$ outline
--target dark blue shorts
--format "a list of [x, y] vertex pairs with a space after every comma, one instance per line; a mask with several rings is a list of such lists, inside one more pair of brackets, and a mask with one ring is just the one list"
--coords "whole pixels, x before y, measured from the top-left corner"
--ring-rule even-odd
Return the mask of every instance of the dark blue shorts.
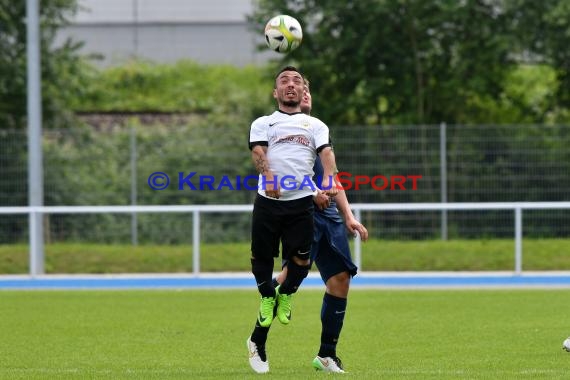
[[[324, 216], [319, 212], [315, 212], [314, 220], [313, 243], [311, 246], [311, 263], [315, 262], [325, 285], [329, 278], [343, 272], [349, 272], [351, 277], [355, 277], [358, 268], [354, 263], [350, 254], [350, 249], [346, 228], [343, 222], [338, 222]], [[282, 268], [287, 265], [288, 260], [282, 260]]]
[[334, 221], [316, 212], [314, 216], [314, 233], [313, 242], [311, 250], [311, 261], [315, 262], [321, 276], [322, 280], [326, 283], [329, 278], [341, 272], [349, 272], [351, 276], [357, 275], [357, 267], [352, 260], [350, 250], [346, 227], [344, 223]]

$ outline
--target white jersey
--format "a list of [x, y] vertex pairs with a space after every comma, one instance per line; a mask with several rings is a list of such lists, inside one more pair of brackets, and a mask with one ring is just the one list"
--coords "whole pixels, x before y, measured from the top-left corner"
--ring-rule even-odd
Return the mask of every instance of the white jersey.
[[[302, 198], [313, 194], [317, 188], [312, 179], [313, 175], [313, 167], [318, 150], [330, 145], [329, 129], [323, 122], [316, 118], [300, 112], [289, 114], [278, 110], [272, 114], [258, 118], [251, 125], [249, 142], [251, 148], [255, 145], [262, 145], [267, 146], [267, 157], [270, 168], [281, 191], [281, 195], [279, 199], [284, 201]], [[258, 194], [265, 196], [265, 179], [260, 175], [258, 185]]]

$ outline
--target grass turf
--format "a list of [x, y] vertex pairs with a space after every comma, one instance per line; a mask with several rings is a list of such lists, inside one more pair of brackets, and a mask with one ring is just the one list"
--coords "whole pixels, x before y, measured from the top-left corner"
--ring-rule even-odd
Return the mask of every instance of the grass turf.
[[[479, 271], [514, 270], [514, 241], [509, 239], [482, 239], [480, 240], [457, 240], [393, 241], [371, 240], [362, 244], [362, 271]], [[56, 243], [46, 245], [46, 273], [172, 273], [192, 271], [192, 245], [141, 245], [137, 246], [125, 245], [74, 243]], [[523, 239], [523, 270], [570, 270], [569, 239]], [[202, 244], [201, 249], [201, 271], [207, 272], [230, 271], [251, 271], [249, 243], [229, 243], [227, 244]], [[28, 245], [0, 245], [0, 274], [28, 274]]]
[[[76, 378], [161, 379], [204, 378], [208, 379], [259, 378], [248, 366], [245, 342], [254, 324], [258, 302], [255, 290], [136, 291], [0, 291], [2, 314], [0, 326], [1, 352], [0, 378], [13, 379]], [[338, 351], [349, 373], [344, 377], [366, 379], [566, 379], [570, 370], [570, 354], [561, 349], [562, 340], [570, 334], [570, 328], [566, 317], [570, 290], [518, 290], [352, 290]], [[295, 298], [292, 323], [284, 327], [276, 321], [271, 330], [267, 347], [271, 370], [267, 378], [283, 379], [300, 378], [320, 378], [324, 375], [313, 371], [309, 365], [318, 350], [320, 331], [319, 315], [322, 291], [302, 289]]]

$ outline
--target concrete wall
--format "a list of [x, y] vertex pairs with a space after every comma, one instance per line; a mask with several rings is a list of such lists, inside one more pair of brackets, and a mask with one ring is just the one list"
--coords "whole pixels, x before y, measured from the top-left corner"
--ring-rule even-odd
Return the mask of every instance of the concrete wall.
[[268, 50], [257, 51], [256, 45], [263, 42], [263, 31], [255, 32], [249, 30], [245, 17], [253, 11], [253, 0], [78, 0], [82, 9], [73, 19], [72, 25], [62, 30], [58, 36], [58, 42], [68, 37], [85, 42], [83, 53], [88, 54], [94, 53], [102, 56], [101, 65], [106, 66], [122, 63], [134, 57], [147, 59], [158, 62], [172, 62], [182, 59], [191, 59], [201, 63], [214, 63], [233, 64], [239, 66], [264, 63], [276, 54]]

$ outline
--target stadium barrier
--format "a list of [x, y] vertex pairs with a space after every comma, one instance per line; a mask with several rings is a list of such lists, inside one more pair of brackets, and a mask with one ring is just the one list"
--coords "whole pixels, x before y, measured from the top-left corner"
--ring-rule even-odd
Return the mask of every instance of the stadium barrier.
[[[191, 213], [193, 217], [192, 244], [193, 248], [192, 253], [193, 273], [196, 277], [200, 275], [200, 217], [202, 213], [230, 213], [251, 212], [253, 205], [152, 205], [144, 206], [140, 205], [122, 206], [38, 206], [0, 207], [0, 214], [8, 215], [21, 214], [28, 214], [32, 229], [34, 219], [41, 219], [44, 214], [82, 214], [105, 213], [125, 213], [129, 214], [144, 213]], [[523, 224], [523, 210], [553, 210], [570, 209], [570, 201], [561, 202], [515, 202], [463, 203], [358, 203], [350, 204], [357, 219], [361, 221], [362, 211], [463, 211], [510, 210], [514, 212], [514, 239], [515, 243], [513, 272], [516, 276], [522, 274], [523, 253], [522, 248]], [[30, 251], [29, 259], [30, 264], [29, 273], [31, 277], [44, 274], [44, 242], [31, 230], [29, 243]], [[358, 267], [364, 269], [361, 265], [362, 252], [360, 239], [356, 237], [354, 245], [354, 259]]]

